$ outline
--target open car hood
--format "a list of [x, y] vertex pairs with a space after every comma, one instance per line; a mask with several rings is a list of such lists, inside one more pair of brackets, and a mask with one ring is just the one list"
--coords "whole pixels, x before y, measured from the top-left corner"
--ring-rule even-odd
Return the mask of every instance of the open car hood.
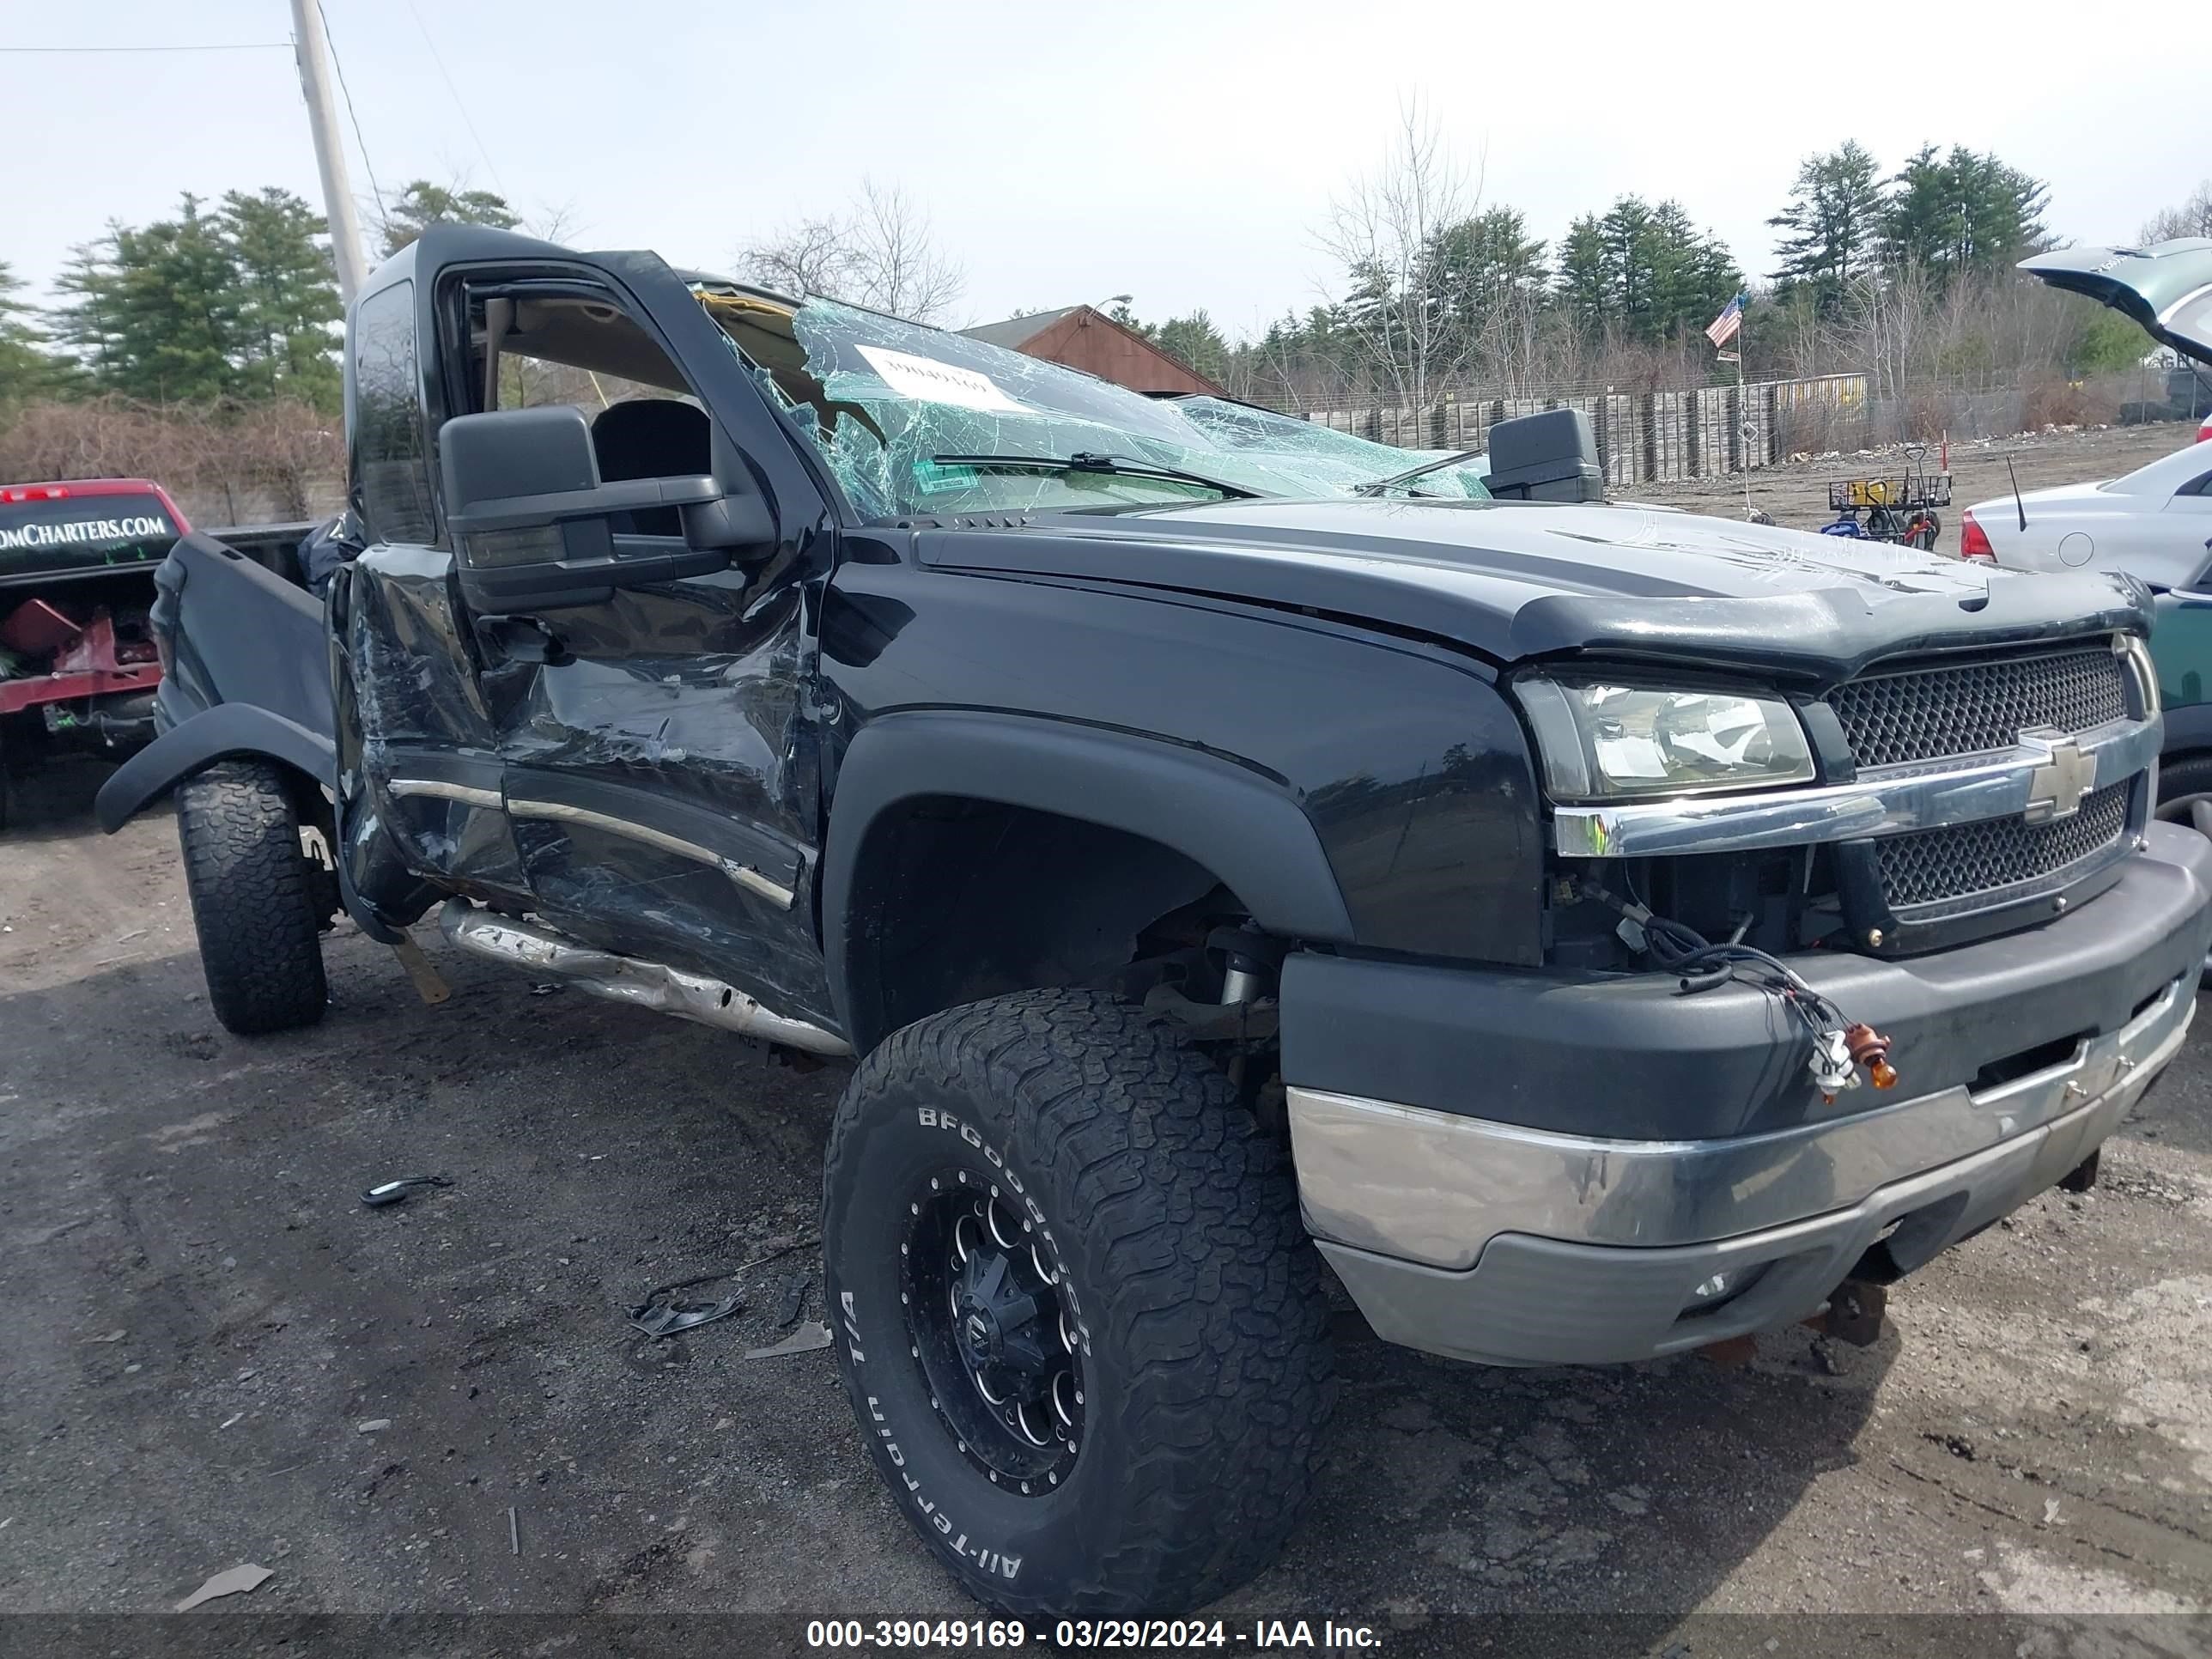
[[2139, 247], [2075, 247], [2039, 255], [2020, 263], [2020, 269], [2055, 286], [2087, 295], [2123, 313], [2145, 329], [2155, 341], [2198, 362], [2212, 364], [2212, 238], [2185, 238]]

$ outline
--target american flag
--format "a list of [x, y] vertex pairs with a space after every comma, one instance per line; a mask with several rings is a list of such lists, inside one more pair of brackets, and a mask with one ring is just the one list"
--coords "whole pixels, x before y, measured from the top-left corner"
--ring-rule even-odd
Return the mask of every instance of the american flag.
[[1745, 296], [1739, 293], [1729, 304], [1705, 331], [1717, 348], [1723, 346], [1739, 331]]

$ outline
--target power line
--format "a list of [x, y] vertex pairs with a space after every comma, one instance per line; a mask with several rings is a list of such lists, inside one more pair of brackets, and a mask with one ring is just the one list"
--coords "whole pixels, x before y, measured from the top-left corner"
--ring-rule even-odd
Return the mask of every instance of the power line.
[[503, 198], [506, 193], [504, 185], [469, 115], [467, 108], [445, 65], [413, 0], [408, 0], [408, 6], [434, 64], [453, 100], [456, 108], [476, 145], [479, 155]]
[[63, 46], [0, 46], [0, 54], [81, 54], [205, 52], [263, 50], [292, 50], [290, 42], [246, 42], [215, 44]]
[[320, 19], [349, 120], [378, 209], [380, 222], [388, 217], [388, 211], [368, 154], [343, 67], [343, 62], [331, 34], [326, 11], [320, 0], [315, 0], [316, 10]]

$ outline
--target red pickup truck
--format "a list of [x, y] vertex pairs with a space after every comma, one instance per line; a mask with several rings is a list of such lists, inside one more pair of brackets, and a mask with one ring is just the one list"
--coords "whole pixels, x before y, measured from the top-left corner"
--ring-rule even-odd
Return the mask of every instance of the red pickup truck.
[[147, 622], [156, 566], [176, 540], [191, 531], [185, 518], [160, 485], [140, 479], [103, 479], [0, 486], [0, 828], [7, 823], [12, 780], [48, 748], [62, 746], [112, 751], [133, 749], [153, 737], [153, 692], [163, 672]]

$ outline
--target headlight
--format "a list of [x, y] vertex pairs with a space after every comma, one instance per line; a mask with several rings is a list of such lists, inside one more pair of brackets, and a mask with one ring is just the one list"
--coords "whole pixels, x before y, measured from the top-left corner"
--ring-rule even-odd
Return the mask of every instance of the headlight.
[[1574, 684], [1534, 678], [1517, 683], [1516, 691], [1536, 738], [1550, 798], [1562, 801], [1674, 795], [1812, 781], [1817, 773], [1808, 742], [1794, 711], [1778, 699], [1724, 692], [1657, 690], [1608, 683]]

